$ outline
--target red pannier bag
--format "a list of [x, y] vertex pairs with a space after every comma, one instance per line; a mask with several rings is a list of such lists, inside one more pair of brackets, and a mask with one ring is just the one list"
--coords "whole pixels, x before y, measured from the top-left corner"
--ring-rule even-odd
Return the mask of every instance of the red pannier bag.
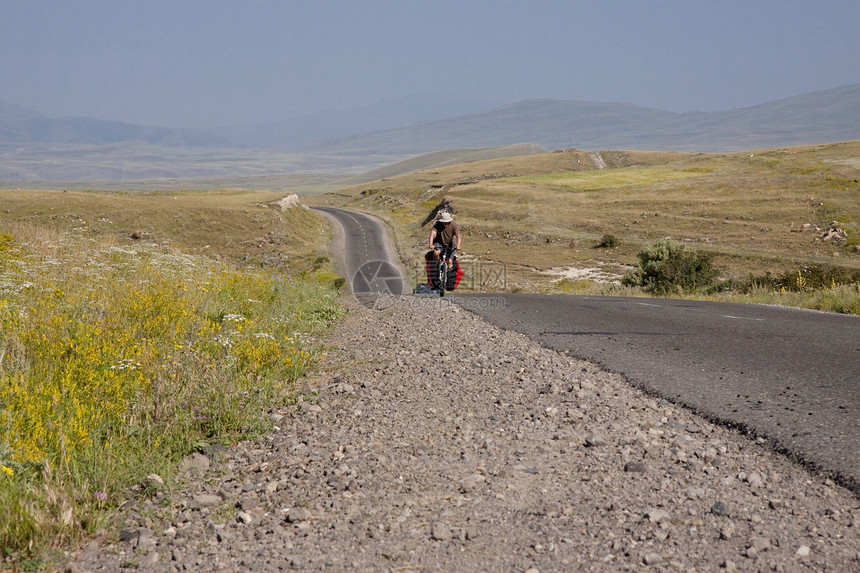
[[[438, 262], [433, 260], [433, 252], [432, 250], [425, 253], [425, 267], [427, 278], [427, 283], [432, 290], [440, 290], [438, 278]], [[459, 284], [463, 274], [458, 258], [454, 258], [453, 266], [448, 270], [445, 288], [448, 292], [456, 289]]]

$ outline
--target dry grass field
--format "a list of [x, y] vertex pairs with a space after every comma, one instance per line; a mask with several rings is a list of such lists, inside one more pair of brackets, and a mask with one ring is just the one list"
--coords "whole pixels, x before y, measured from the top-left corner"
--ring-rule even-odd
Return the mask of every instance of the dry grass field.
[[326, 258], [330, 232], [327, 223], [319, 216], [304, 208], [281, 210], [276, 203], [286, 195], [282, 192], [248, 191], [232, 189], [169, 192], [157, 191], [112, 192], [104, 191], [23, 190], [0, 189], [0, 222], [22, 224], [97, 237], [113, 236], [119, 244], [139, 242], [169, 244], [190, 254], [203, 255], [241, 265], [269, 266], [278, 269], [290, 266], [300, 271], [320, 265], [320, 258]]
[[[768, 273], [779, 275], [815, 265], [860, 270], [860, 142], [720, 154], [618, 151], [593, 153], [572, 149], [545, 154], [471, 162], [392, 177], [309, 199], [312, 203], [340, 205], [376, 214], [392, 224], [403, 261], [420, 261], [434, 209], [445, 199], [451, 202], [464, 229], [463, 260], [506, 263], [508, 290], [632, 294], [629, 290], [612, 283], [637, 263], [636, 254], [645, 245], [668, 238], [712, 254], [721, 279], [739, 280]], [[605, 234], [615, 238], [615, 247], [597, 248]]]

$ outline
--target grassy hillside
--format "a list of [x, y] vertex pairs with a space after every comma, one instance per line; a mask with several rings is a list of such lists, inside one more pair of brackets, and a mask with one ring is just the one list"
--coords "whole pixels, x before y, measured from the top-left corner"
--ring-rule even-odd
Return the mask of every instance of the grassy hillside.
[[432, 152], [408, 158], [361, 174], [337, 181], [337, 185], [355, 185], [396, 176], [417, 171], [442, 167], [477, 161], [525, 155], [532, 155], [546, 153], [546, 149], [530, 144], [516, 144], [507, 146], [473, 149], [458, 149]]
[[153, 492], [177, 486], [173, 478], [181, 458], [208, 445], [233, 442], [267, 432], [272, 423], [269, 412], [294, 400], [298, 379], [316, 360], [312, 337], [343, 312], [336, 299], [337, 278], [331, 271], [326, 253], [330, 230], [323, 218], [300, 206], [282, 210], [276, 201], [281, 195], [235, 191], [136, 194], [26, 190], [0, 190], [0, 508], [0, 560], [5, 570], [54, 570], [50, 557], [97, 533], [109, 536], [122, 521], [121, 504], [145, 505]]
[[[507, 264], [507, 289], [529, 291], [566, 290], [617, 292], [621, 289], [579, 277], [616, 281], [637, 262], [636, 254], [645, 245], [670, 237], [695, 249], [711, 253], [722, 279], [739, 281], [753, 275], [792, 273], [814, 265], [860, 270], [860, 162], [860, 142], [724, 154], [699, 154], [619, 151], [596, 154], [576, 150], [469, 163], [419, 172], [357, 186], [317, 199], [378, 214], [392, 223], [404, 261], [420, 261], [433, 210], [443, 200], [450, 200], [464, 229], [463, 256], [472, 264], [499, 262]], [[598, 248], [605, 234], [614, 237], [616, 247]], [[832, 227], [838, 228], [837, 237], [823, 238]]]
[[121, 192], [0, 189], [0, 224], [25, 224], [54, 231], [94, 237], [112, 237], [119, 244], [133, 244], [141, 242], [171, 245], [191, 254], [206, 255], [235, 264], [265, 265], [276, 268], [296, 265], [302, 271], [310, 268], [314, 259], [326, 254], [329, 229], [319, 216], [303, 207], [281, 211], [275, 203], [284, 197], [283, 193], [235, 190], [160, 192]]

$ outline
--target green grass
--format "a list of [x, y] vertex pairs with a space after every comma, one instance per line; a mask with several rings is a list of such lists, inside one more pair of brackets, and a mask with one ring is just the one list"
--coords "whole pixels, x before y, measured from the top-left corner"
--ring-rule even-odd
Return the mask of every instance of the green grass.
[[651, 185], [657, 183], [689, 178], [704, 175], [700, 172], [675, 170], [659, 168], [623, 168], [619, 169], [597, 170], [576, 172], [554, 173], [507, 178], [501, 180], [544, 186], [577, 192], [598, 191], [610, 189], [623, 190], [624, 188], [641, 185]]
[[[305, 209], [282, 213], [254, 202], [260, 197], [237, 193], [193, 194], [198, 203], [193, 216], [183, 198], [157, 194], [130, 198], [109, 194], [45, 194], [34, 192], [6, 205], [7, 216], [0, 225], [0, 500], [5, 514], [0, 523], [0, 555], [15, 568], [48, 560], [52, 551], [68, 548], [107, 524], [113, 511], [153, 472], [168, 480], [180, 458], [206, 443], [227, 443], [261, 434], [269, 427], [264, 412], [292, 400], [296, 382], [312, 364], [317, 350], [307, 341], [342, 314], [327, 258], [316, 252], [322, 221]], [[273, 223], [249, 258], [228, 248], [252, 225], [263, 231], [267, 222]], [[131, 239], [115, 230], [131, 217], [162, 240]], [[200, 228], [214, 212], [235, 215], [222, 223], [220, 236], [205, 234]], [[286, 223], [306, 221], [300, 228], [286, 229], [283, 240], [274, 240], [272, 233]], [[271, 253], [280, 250], [293, 253], [296, 268]], [[167, 216], [167, 221], [146, 221], [146, 213]], [[181, 239], [199, 254], [188, 252], [173, 244]], [[187, 222], [170, 230], [172, 217]], [[129, 216], [130, 204], [141, 210]], [[224, 247], [216, 252], [209, 243]]]

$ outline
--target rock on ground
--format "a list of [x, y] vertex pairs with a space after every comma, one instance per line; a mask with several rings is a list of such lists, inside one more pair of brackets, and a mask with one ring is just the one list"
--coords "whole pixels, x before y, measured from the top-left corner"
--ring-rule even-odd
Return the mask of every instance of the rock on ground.
[[860, 501], [849, 492], [744, 437], [631, 387], [619, 376], [538, 345], [519, 334], [502, 331], [440, 298], [404, 298], [387, 311], [370, 310], [350, 301], [350, 313], [323, 342], [329, 348], [321, 369], [310, 379], [298, 404], [270, 412], [277, 424], [269, 436], [220, 452], [212, 450], [204, 472], [188, 471], [146, 500], [137, 500], [127, 512], [121, 539], [90, 542], [69, 566], [70, 571], [337, 571], [718, 571], [839, 571], [860, 570]]

